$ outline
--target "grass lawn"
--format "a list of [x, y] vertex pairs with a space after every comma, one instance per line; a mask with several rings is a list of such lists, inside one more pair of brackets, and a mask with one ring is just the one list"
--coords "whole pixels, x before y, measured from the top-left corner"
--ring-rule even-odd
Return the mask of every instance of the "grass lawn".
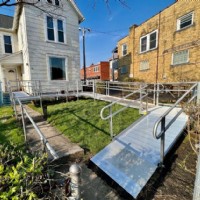
[[[97, 153], [99, 151], [103, 148], [110, 143], [111, 139], [109, 129], [109, 121], [107, 120], [105, 121], [100, 118], [100, 110], [109, 103], [101, 101], [95, 100], [89, 100], [83, 100], [73, 101], [66, 103], [48, 106], [48, 121], [54, 126], [62, 133], [68, 137], [72, 142], [77, 143], [83, 148], [93, 154]], [[129, 108], [114, 116], [113, 120], [114, 134], [118, 134], [126, 128], [140, 117], [138, 110], [131, 108]], [[113, 110], [121, 108], [121, 105], [114, 105]], [[41, 112], [41, 109], [37, 109], [37, 110]]]
[[14, 113], [11, 107], [7, 106], [3, 106], [5, 107], [0, 107], [0, 144], [7, 144], [11, 143], [16, 144], [22, 144], [24, 141], [23, 133], [22, 128], [21, 128], [13, 115]]

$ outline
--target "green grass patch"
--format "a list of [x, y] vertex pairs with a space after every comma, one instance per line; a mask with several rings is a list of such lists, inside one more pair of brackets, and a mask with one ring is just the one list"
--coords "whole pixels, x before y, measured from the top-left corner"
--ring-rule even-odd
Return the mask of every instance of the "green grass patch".
[[18, 143], [19, 145], [21, 144], [25, 141], [24, 140], [22, 128], [21, 128], [13, 115], [14, 114], [12, 108], [8, 106], [3, 106], [5, 107], [0, 107], [0, 144], [7, 144], [12, 143], [17, 145]]
[[[102, 120], [100, 117], [100, 112], [103, 107], [108, 104], [107, 102], [94, 100], [79, 100], [77, 101], [73, 101], [66, 103], [48, 106], [48, 121], [54, 126], [62, 133], [68, 137], [72, 142], [77, 143], [83, 148], [89, 151], [93, 154], [97, 153], [99, 151], [103, 148], [108, 144], [109, 144], [111, 140], [109, 128], [109, 120]], [[126, 128], [130, 125], [140, 117], [138, 110], [132, 108], [128, 108], [117, 115], [113, 117], [113, 131], [116, 135]], [[123, 106], [117, 105], [113, 106], [113, 111], [120, 109]], [[33, 108], [40, 112], [41, 112], [41, 109], [37, 108]], [[104, 114], [108, 114], [108, 112]]]

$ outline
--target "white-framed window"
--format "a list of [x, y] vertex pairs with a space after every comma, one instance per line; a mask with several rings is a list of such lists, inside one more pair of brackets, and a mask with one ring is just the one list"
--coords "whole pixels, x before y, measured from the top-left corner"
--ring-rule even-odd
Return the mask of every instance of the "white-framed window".
[[125, 56], [127, 53], [127, 44], [123, 44], [122, 47], [122, 56]]
[[172, 54], [172, 65], [175, 65], [187, 63], [189, 62], [189, 50], [181, 50], [183, 51], [179, 51]]
[[5, 53], [12, 53], [13, 52], [12, 49], [12, 43], [11, 36], [9, 35], [5, 35], [3, 36], [4, 42], [4, 49]]
[[60, 4], [59, 0], [47, 0], [48, 3], [56, 6], [59, 6]]
[[49, 57], [49, 66], [50, 80], [66, 80], [66, 71], [65, 62], [65, 58], [50, 56]]
[[94, 72], [99, 72], [99, 66], [95, 66], [94, 68]]
[[54, 31], [54, 22], [53, 17], [47, 16], [47, 39], [51, 41], [54, 41], [55, 40]]
[[58, 19], [57, 21], [57, 25], [58, 37], [58, 42], [63, 42], [64, 44], [64, 33], [63, 24], [63, 20]]
[[48, 41], [52, 41], [60, 43], [66, 43], [66, 29], [65, 20], [63, 19], [55, 19], [51, 16], [46, 16], [46, 25], [47, 29], [46, 34], [46, 40]]
[[150, 68], [149, 65], [149, 61], [147, 60], [143, 60], [145, 61], [141, 61], [140, 64], [140, 71], [148, 70]]
[[128, 72], [127, 67], [128, 66], [122, 66], [121, 68], [121, 72], [120, 70], [121, 74], [126, 74]]
[[158, 44], [158, 30], [156, 30], [146, 35], [141, 37], [140, 40], [140, 51], [141, 53], [151, 50], [156, 49]]
[[193, 25], [194, 13], [195, 12], [191, 12], [181, 17], [177, 20], [177, 30], [180, 30], [188, 27], [192, 25]]

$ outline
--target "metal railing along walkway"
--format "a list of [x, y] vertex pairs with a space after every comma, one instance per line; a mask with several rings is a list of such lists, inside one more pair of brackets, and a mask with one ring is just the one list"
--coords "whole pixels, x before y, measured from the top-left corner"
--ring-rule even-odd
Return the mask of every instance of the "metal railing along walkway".
[[29, 120], [34, 128], [37, 134], [39, 135], [43, 149], [44, 152], [45, 150], [45, 146], [47, 149], [53, 157], [54, 160], [58, 159], [59, 157], [55, 151], [51, 146], [46, 138], [32, 118], [24, 107], [24, 106], [20, 100], [19, 98], [15, 99], [17, 100], [20, 106], [21, 110], [21, 117], [23, 126], [23, 130], [25, 139], [25, 142], [27, 142], [27, 133], [26, 122], [25, 118]]
[[[123, 131], [118, 136], [114, 137], [112, 142], [92, 158], [92, 161], [116, 182], [135, 198], [136, 198], [142, 189], [158, 167], [159, 166], [163, 166], [164, 158], [174, 145], [182, 133], [187, 124], [188, 116], [184, 113], [180, 103], [184, 101], [185, 103], [195, 101], [197, 100], [197, 90], [198, 84], [194, 83], [172, 106], [158, 106], [142, 118]], [[102, 113], [103, 113], [105, 109], [109, 109], [112, 107], [113, 103], [104, 107], [101, 111], [101, 117], [104, 119], [110, 119], [124, 109], [121, 109], [115, 112], [110, 112], [108, 116], [104, 117]], [[157, 139], [161, 138], [161, 142]]]

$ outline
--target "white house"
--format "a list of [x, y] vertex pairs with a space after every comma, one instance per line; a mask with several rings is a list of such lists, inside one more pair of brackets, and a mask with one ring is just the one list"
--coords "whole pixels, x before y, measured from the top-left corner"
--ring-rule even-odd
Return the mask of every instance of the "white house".
[[0, 15], [0, 80], [3, 84], [3, 90], [6, 90], [6, 82], [10, 80], [14, 81], [19, 80], [79, 80], [80, 63], [79, 40], [79, 24], [85, 19], [73, 0], [38, 0], [35, 6], [25, 4], [16, 6], [14, 17], [4, 16], [6, 15]]

